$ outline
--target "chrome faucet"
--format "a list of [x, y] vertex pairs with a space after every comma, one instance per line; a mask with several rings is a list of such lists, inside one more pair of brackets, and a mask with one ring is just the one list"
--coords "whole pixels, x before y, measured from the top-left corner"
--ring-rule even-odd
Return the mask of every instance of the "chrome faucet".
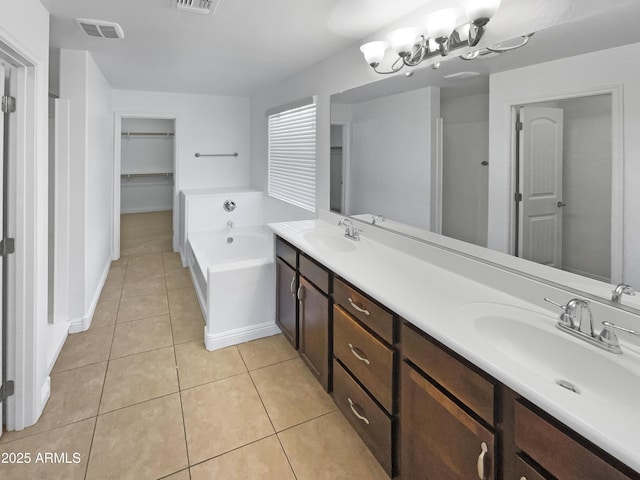
[[382, 222], [386, 221], [386, 218], [382, 215], [372, 215], [371, 225], [376, 225], [376, 223], [379, 219], [380, 222]]
[[620, 327], [608, 321], [602, 321], [603, 328], [597, 335], [593, 327], [593, 318], [588, 301], [576, 298], [572, 299], [564, 305], [555, 302], [545, 297], [544, 300], [564, 310], [557, 323], [558, 328], [576, 337], [584, 340], [591, 344], [608, 351], [612, 353], [620, 354], [622, 352], [615, 330], [619, 330], [636, 336], [640, 336], [640, 332]]
[[611, 301], [617, 303], [621, 303], [623, 293], [624, 294], [632, 296], [635, 296], [635, 292], [633, 288], [629, 285], [620, 282], [612, 292]]
[[343, 218], [338, 224], [340, 226], [346, 226], [345, 235], [348, 239], [349, 238], [355, 241], [359, 241], [360, 239], [359, 235], [360, 229], [356, 228], [351, 220], [347, 218]]

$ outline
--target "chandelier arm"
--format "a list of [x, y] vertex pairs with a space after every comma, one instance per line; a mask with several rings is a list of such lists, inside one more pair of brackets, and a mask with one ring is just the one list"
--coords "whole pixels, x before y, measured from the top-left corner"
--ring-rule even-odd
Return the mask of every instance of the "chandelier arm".
[[378, 71], [377, 66], [373, 66], [373, 68], [376, 73], [385, 75], [390, 74], [396, 73], [401, 70], [404, 66], [404, 63], [400, 61], [403, 60], [400, 56], [391, 66], [391, 70], [387, 71]]
[[514, 50], [520, 48], [524, 46], [528, 43], [530, 38], [534, 34], [530, 34], [526, 35], [521, 35], [521, 42], [516, 45], [505, 47], [500, 47], [490, 46], [484, 47], [489, 51], [497, 53], [502, 53]]
[[486, 23], [484, 24], [476, 24], [474, 21], [470, 26], [468, 40], [468, 45], [471, 47], [477, 46], [482, 37], [484, 33], [485, 29], [484, 27]]

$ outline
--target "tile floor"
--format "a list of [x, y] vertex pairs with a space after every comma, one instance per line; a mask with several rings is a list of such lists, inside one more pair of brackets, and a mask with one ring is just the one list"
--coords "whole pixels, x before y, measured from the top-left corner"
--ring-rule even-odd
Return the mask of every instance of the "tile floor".
[[[232, 479], [288, 480], [387, 479], [385, 473], [281, 334], [208, 353], [203, 346], [203, 322], [187, 269], [182, 269], [178, 256], [171, 252], [128, 255], [113, 263], [89, 331], [69, 336], [51, 374], [51, 397], [38, 424], [22, 431], [5, 433], [0, 440], [0, 452], [30, 452], [31, 464], [0, 464], [0, 476], [3, 480], [22, 479], [165, 479], [177, 480]], [[37, 453], [68, 453], [68, 463], [36, 463]], [[76, 452], [80, 463], [72, 463]]]

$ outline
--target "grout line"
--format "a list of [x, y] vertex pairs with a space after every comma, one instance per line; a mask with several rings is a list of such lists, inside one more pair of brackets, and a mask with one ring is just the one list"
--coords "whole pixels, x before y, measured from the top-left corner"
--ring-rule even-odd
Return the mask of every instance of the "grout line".
[[[7, 445], [14, 442], [23, 440], [29, 438], [61, 428], [67, 427], [75, 424], [83, 422], [90, 419], [97, 419], [97, 414], [82, 419], [76, 420], [66, 424], [56, 426], [39, 431], [34, 432], [24, 436], [11, 440], [4, 440], [0, 441], [0, 446]], [[4, 431], [5, 434], [12, 433]]]
[[[187, 440], [187, 434], [185, 417], [184, 412], [184, 408], [182, 396], [182, 391], [180, 381], [180, 373], [178, 365], [177, 355], [175, 347], [175, 339], [173, 329], [173, 323], [171, 314], [169, 314], [169, 318], [171, 331], [174, 355], [174, 361], [176, 370], [176, 374], [178, 385], [178, 393], [180, 401], [181, 414], [182, 418], [185, 447], [187, 458], [187, 462], [189, 477], [191, 479], [191, 472], [190, 467], [191, 465], [189, 453], [189, 448]], [[169, 301], [167, 292], [167, 294], [167, 304]], [[166, 275], [165, 278], [165, 288], [166, 286]], [[163, 263], [163, 269], [164, 267], [164, 261]]]
[[275, 433], [278, 434], [278, 435], [282, 433], [305, 424], [336, 412], [340, 412], [339, 411], [337, 407], [336, 408], [324, 413], [312, 418], [303, 421], [294, 425], [292, 425], [284, 429], [277, 432]]
[[251, 441], [247, 443], [242, 445], [223, 452], [193, 464], [194, 465], [190, 465], [190, 468], [194, 467], [225, 455], [241, 449], [264, 440], [273, 436], [277, 436], [277, 434], [273, 433], [257, 439]]

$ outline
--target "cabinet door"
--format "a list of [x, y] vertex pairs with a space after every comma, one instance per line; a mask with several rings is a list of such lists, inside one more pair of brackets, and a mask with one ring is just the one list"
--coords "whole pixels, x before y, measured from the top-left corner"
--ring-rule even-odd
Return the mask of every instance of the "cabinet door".
[[306, 279], [300, 275], [300, 285], [298, 290], [299, 308], [299, 351], [303, 359], [326, 390], [328, 390], [329, 357], [328, 340], [329, 310], [329, 300]]
[[298, 346], [297, 321], [296, 309], [297, 305], [296, 296], [297, 286], [296, 271], [289, 266], [281, 258], [276, 258], [277, 274], [277, 309], [276, 322], [286, 337], [297, 350]]
[[442, 393], [419, 373], [403, 361], [401, 369], [400, 426], [400, 475], [403, 480], [470, 480], [475, 479], [492, 480], [496, 478], [494, 465], [495, 459], [494, 435]]

